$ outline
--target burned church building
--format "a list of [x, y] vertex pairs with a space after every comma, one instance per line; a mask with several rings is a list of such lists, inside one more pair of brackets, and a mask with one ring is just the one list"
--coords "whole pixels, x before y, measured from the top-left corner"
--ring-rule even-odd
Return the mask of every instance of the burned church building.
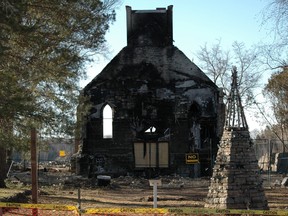
[[184, 176], [197, 177], [211, 174], [212, 168], [223, 126], [224, 110], [220, 89], [192, 62], [173, 44], [172, 13], [173, 5], [167, 8], [158, 8], [154, 10], [133, 10], [127, 5], [127, 44], [83, 90], [83, 94], [90, 97], [92, 108], [86, 117], [82, 132], [80, 147], [77, 155], [76, 170], [78, 174], [87, 175], [108, 174], [113, 176], [131, 174], [178, 174]]

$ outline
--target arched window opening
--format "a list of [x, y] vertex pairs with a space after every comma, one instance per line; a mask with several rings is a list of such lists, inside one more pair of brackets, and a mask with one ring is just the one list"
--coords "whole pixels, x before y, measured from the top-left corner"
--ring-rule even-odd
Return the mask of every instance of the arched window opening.
[[154, 126], [152, 126], [148, 128], [145, 132], [146, 133], [155, 133], [156, 129]]
[[112, 138], [113, 136], [113, 111], [111, 107], [108, 104], [104, 107], [103, 112], [103, 138]]

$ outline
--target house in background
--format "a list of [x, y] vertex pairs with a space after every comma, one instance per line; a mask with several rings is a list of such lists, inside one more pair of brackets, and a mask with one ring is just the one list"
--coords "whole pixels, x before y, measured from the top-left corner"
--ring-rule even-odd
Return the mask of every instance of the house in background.
[[173, 5], [167, 8], [158, 8], [154, 10], [133, 10], [127, 5], [127, 45], [111, 61], [83, 90], [83, 94], [90, 97], [92, 105], [90, 112], [85, 118], [79, 151], [75, 156], [76, 173], [91, 176], [104, 173], [116, 176], [130, 174], [144, 174], [148, 175], [165, 174], [178, 174], [184, 176], [196, 177], [211, 175], [213, 163], [217, 150], [217, 144], [221, 136], [224, 120], [224, 105], [222, 101], [221, 90], [192, 62], [173, 44], [172, 11]]

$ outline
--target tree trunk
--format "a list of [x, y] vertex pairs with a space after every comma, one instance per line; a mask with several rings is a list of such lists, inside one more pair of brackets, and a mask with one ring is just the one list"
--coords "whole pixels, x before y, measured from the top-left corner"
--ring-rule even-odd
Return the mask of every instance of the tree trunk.
[[6, 178], [7, 171], [6, 156], [6, 149], [0, 146], [0, 188], [4, 188], [6, 187], [4, 179], [5, 180]]

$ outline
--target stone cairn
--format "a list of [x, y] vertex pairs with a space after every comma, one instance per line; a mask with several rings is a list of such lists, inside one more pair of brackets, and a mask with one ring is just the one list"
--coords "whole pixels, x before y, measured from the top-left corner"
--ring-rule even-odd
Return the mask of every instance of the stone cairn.
[[232, 74], [232, 80], [231, 89], [228, 100], [225, 125], [223, 134], [220, 142], [215, 164], [213, 168], [213, 173], [206, 202], [205, 207], [210, 208], [233, 209], [257, 209], [268, 210], [268, 204], [264, 191], [257, 161], [248, 128], [242, 105], [237, 83], [237, 72], [236, 67], [233, 67]]

